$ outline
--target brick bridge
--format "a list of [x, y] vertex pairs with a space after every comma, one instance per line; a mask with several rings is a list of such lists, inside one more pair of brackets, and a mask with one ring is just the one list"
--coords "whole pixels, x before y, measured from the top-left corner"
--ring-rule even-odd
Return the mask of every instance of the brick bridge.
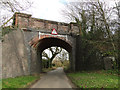
[[[3, 54], [4, 54], [2, 59], [3, 63], [3, 68], [2, 66], [3, 72], [3, 78], [20, 76], [21, 75], [27, 75], [31, 74], [40, 73], [42, 70], [42, 52], [46, 49], [50, 47], [55, 46], [61, 47], [68, 51], [69, 53], [70, 66], [71, 70], [75, 71], [78, 70], [82, 70], [84, 65], [83, 66], [83, 61], [80, 60], [80, 53], [79, 55], [80, 49], [80, 42], [79, 44], [80, 38], [76, 35], [79, 33], [79, 29], [77, 27], [74, 23], [70, 23], [70, 24], [59, 22], [47, 20], [39, 19], [31, 17], [31, 15], [22, 13], [15, 13], [14, 16], [13, 21], [13, 25], [18, 29], [9, 34], [4, 37], [5, 38], [3, 44]], [[58, 34], [56, 35], [52, 35], [51, 33], [54, 28], [56, 30]]]

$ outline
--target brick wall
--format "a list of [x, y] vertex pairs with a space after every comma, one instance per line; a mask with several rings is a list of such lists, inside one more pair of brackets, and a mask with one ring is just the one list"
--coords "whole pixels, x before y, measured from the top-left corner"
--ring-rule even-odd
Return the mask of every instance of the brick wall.
[[56, 32], [65, 32], [66, 33], [67, 32], [68, 33], [72, 31], [72, 33], [78, 33], [79, 31], [76, 25], [71, 23], [70, 24], [66, 23], [59, 22], [47, 20], [40, 19], [34, 18], [31, 17], [31, 15], [22, 13], [15, 13], [14, 17], [15, 15], [15, 21], [16, 23], [15, 24], [19, 29], [24, 28], [38, 29], [42, 29], [50, 31], [54, 28], [58, 31]]

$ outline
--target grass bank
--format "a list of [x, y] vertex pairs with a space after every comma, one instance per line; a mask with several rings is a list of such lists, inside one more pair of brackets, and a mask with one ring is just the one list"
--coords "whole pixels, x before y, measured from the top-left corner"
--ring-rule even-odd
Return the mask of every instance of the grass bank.
[[40, 76], [22, 76], [20, 77], [11, 78], [3, 79], [2, 82], [2, 86], [3, 90], [5, 88], [11, 88], [13, 90], [14, 87], [14, 89], [17, 88], [15, 89], [20, 88], [26, 88], [40, 78]]
[[116, 75], [118, 74], [112, 73], [114, 74], [107, 72], [109, 71], [95, 71], [97, 72], [90, 71], [92, 72], [82, 71], [84, 72], [69, 73], [67, 73], [67, 75], [76, 86], [80, 88], [118, 88], [119, 84], [118, 86], [118, 79], [120, 79], [120, 76]]

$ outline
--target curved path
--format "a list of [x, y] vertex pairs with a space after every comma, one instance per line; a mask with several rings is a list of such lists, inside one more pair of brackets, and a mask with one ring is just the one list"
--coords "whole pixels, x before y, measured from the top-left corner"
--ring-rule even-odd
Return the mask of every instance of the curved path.
[[72, 88], [68, 80], [68, 79], [65, 74], [62, 67], [60, 67], [55, 70], [49, 72], [41, 78], [38, 82], [34, 84], [31, 88]]

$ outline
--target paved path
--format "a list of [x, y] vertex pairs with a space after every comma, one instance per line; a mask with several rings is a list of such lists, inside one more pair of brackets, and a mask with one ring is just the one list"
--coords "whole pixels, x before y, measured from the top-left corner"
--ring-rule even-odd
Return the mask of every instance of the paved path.
[[65, 74], [62, 67], [60, 67], [55, 70], [49, 72], [44, 76], [36, 83], [30, 88], [72, 88], [68, 81], [68, 79]]

